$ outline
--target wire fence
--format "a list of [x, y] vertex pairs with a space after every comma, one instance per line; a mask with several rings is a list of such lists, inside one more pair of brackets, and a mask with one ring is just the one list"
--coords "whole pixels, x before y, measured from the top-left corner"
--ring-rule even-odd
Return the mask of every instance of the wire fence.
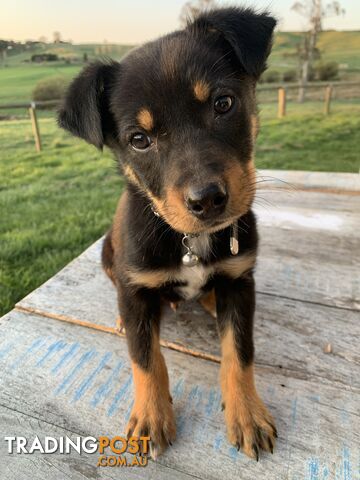
[[[318, 83], [309, 83], [303, 87], [305, 90], [305, 101], [316, 101], [323, 102], [323, 111], [324, 115], [329, 115], [331, 111], [331, 104], [332, 100], [340, 100], [360, 99], [360, 82], [344, 82]], [[288, 102], [297, 102], [299, 94], [299, 84], [281, 84], [277, 85], [260, 85], [257, 90], [259, 103], [269, 103], [273, 102], [278, 104], [278, 118], [282, 118], [286, 116], [286, 108]], [[11, 111], [18, 109], [27, 110], [31, 121], [34, 138], [35, 148], [39, 153], [42, 149], [41, 137], [37, 114], [37, 110], [56, 110], [61, 100], [53, 100], [51, 101], [25, 102], [19, 103], [0, 104], [0, 110]]]

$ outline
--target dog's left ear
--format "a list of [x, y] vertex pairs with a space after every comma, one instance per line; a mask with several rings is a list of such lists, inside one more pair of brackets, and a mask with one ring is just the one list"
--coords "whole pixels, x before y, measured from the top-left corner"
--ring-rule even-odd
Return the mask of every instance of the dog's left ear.
[[81, 73], [73, 80], [68, 89], [63, 103], [58, 112], [58, 122], [59, 126], [69, 131], [73, 134], [84, 139], [89, 143], [101, 149], [103, 145], [108, 143], [114, 129], [114, 122], [110, 110], [109, 99], [111, 87], [115, 74], [121, 65], [115, 62], [96, 62], [85, 67]]
[[266, 61], [271, 49], [273, 31], [276, 25], [276, 20], [266, 13], [256, 13], [252, 9], [232, 7], [216, 10], [212, 10], [199, 15], [189, 27], [204, 34], [216, 33], [221, 35], [226, 42], [230, 45], [243, 69], [250, 75], [258, 79], [266, 68]]

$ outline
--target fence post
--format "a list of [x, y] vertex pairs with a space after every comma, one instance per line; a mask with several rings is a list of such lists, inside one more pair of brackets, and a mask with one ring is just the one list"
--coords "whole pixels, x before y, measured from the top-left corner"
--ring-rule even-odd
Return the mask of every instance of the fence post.
[[285, 88], [281, 87], [278, 90], [278, 118], [281, 118], [285, 116], [286, 114], [286, 92]]
[[30, 117], [32, 125], [32, 129], [35, 141], [35, 145], [37, 153], [38, 152], [40, 152], [42, 148], [41, 145], [41, 141], [40, 132], [37, 119], [36, 110], [36, 106], [35, 102], [31, 102], [29, 110]]
[[325, 90], [325, 99], [324, 110], [324, 114], [327, 115], [330, 113], [330, 106], [332, 95], [333, 87], [332, 85], [328, 85]]

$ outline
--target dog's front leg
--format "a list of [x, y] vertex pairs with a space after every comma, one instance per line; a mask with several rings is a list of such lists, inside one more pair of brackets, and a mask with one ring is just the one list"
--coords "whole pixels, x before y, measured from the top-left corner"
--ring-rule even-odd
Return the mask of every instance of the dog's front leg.
[[174, 440], [176, 431], [171, 398], [169, 388], [169, 378], [164, 358], [160, 350], [159, 336], [160, 318], [160, 298], [156, 291], [151, 291], [146, 289], [136, 290], [120, 286], [119, 295], [119, 303], [121, 315], [126, 329], [126, 334], [132, 365], [135, 394], [134, 403], [127, 429], [127, 436], [150, 436], [150, 449], [151, 455], [154, 459]]
[[218, 323], [221, 340], [222, 359], [220, 372], [222, 393], [228, 437], [229, 441], [249, 456], [258, 460], [260, 448], [272, 452], [277, 434], [272, 417], [258, 395], [255, 387], [253, 361], [254, 354], [253, 335], [253, 319], [255, 308], [255, 287], [252, 272], [245, 276], [234, 280], [222, 277], [216, 278], [215, 285]]

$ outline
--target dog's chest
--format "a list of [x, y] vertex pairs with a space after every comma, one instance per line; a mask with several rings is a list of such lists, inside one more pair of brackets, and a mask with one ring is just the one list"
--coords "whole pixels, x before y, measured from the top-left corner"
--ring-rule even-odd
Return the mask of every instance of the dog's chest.
[[[205, 286], [213, 272], [213, 268], [210, 266], [206, 266], [201, 263], [191, 267], [187, 266], [182, 266], [175, 280], [185, 284], [176, 288], [177, 292], [185, 299], [188, 300], [196, 298], [201, 295], [201, 289]], [[209, 255], [211, 251], [211, 236], [202, 233], [199, 237], [193, 238], [192, 237], [190, 245], [192, 250], [201, 259], [206, 259]]]

